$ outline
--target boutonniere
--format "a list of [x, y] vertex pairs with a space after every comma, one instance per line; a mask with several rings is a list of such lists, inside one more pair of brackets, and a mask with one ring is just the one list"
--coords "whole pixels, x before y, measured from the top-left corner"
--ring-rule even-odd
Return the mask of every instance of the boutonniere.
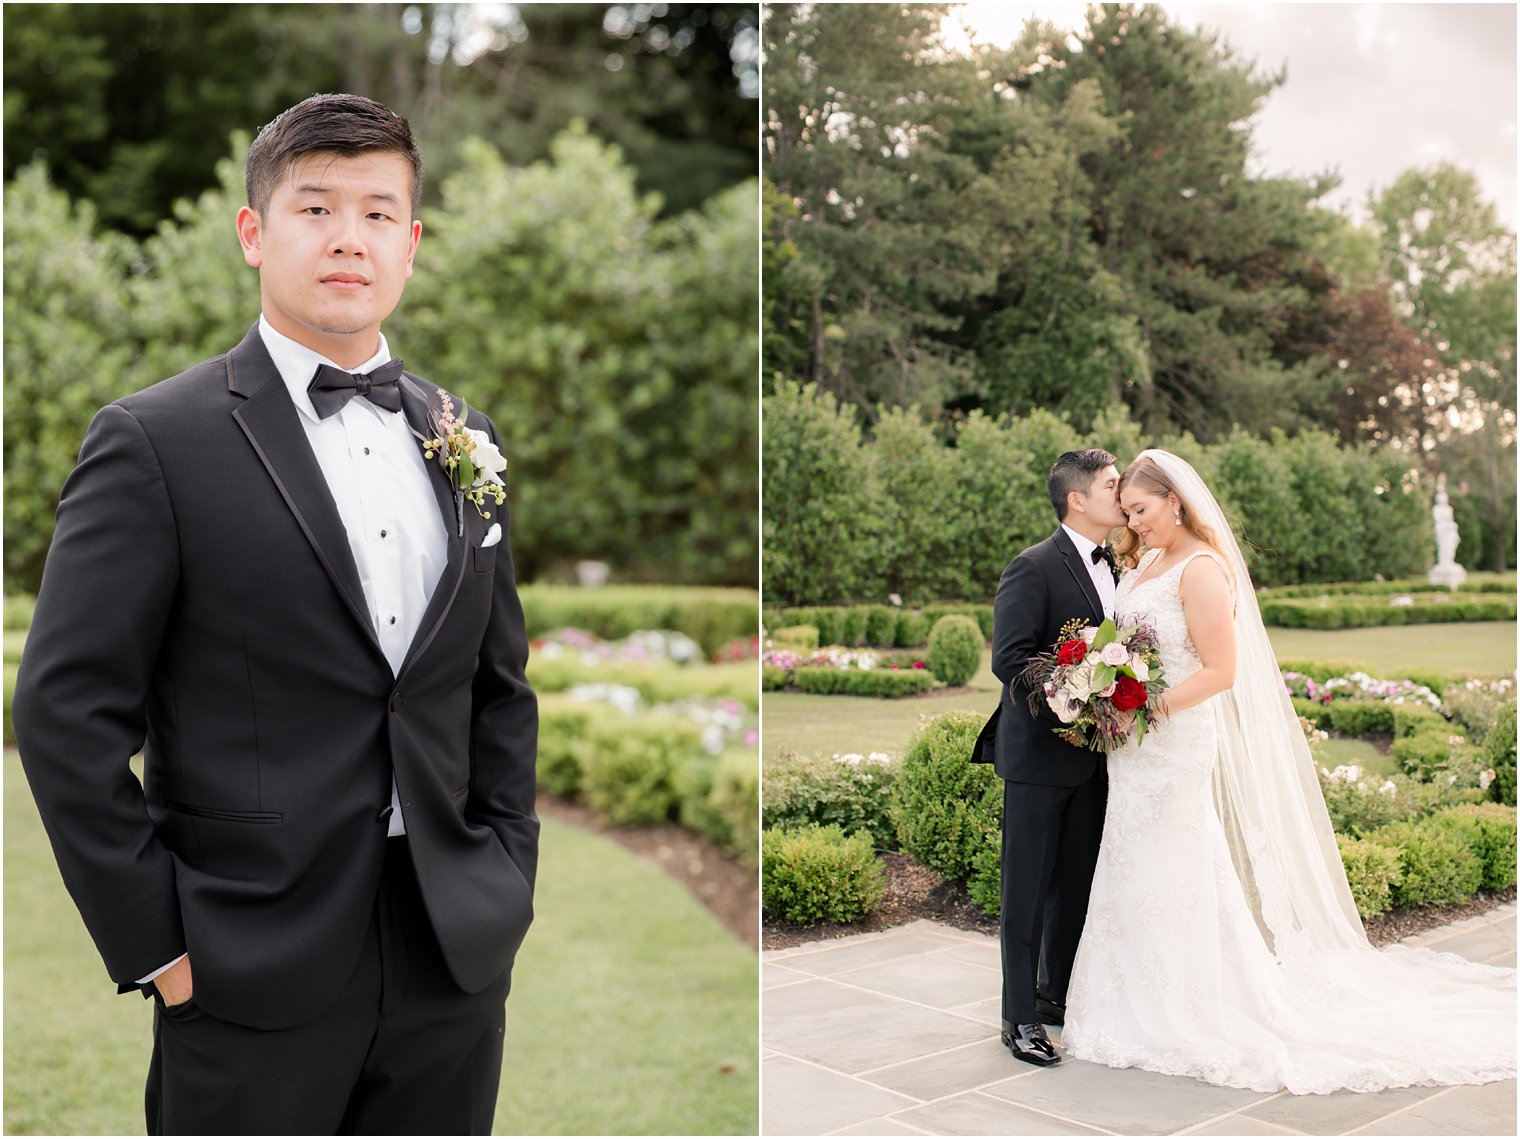
[[467, 404], [459, 416], [454, 415], [453, 399], [440, 387], [429, 407], [429, 425], [434, 434], [429, 438], [418, 435], [428, 461], [438, 456], [454, 491], [458, 536], [464, 534], [464, 501], [472, 502], [483, 519], [492, 517], [485, 507], [485, 500], [490, 497], [498, 507], [504, 502], [506, 494], [502, 474], [508, 462], [484, 431], [468, 428], [464, 421], [468, 415]]

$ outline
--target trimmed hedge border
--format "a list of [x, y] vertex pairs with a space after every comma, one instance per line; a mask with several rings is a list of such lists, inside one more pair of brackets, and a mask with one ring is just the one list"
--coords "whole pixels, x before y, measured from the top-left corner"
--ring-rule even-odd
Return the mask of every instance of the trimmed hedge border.
[[1415, 599], [1410, 605], [1394, 606], [1385, 601], [1372, 602], [1355, 599], [1261, 599], [1260, 605], [1263, 622], [1269, 626], [1326, 630], [1416, 624], [1497, 621], [1515, 621], [1517, 608], [1514, 596], [1485, 596], [1480, 599], [1441, 601]]
[[986, 639], [992, 637], [993, 607], [987, 604], [945, 602], [927, 604], [917, 609], [901, 609], [877, 604], [845, 606], [766, 608], [762, 614], [765, 627], [772, 630], [799, 625], [812, 625], [818, 629], [820, 644], [848, 647], [911, 648], [926, 646], [933, 623], [945, 615], [967, 616], [975, 621]]
[[[1385, 581], [1315, 583], [1264, 588], [1258, 591], [1259, 600], [1319, 597], [1323, 595], [1361, 594], [1370, 596], [1437, 592], [1438, 588], [1431, 585], [1426, 578], [1402, 578]], [[1457, 595], [1476, 593], [1515, 594], [1517, 587], [1517, 574], [1509, 573], [1504, 575], [1488, 574], [1471, 574], [1466, 582], [1453, 593]]]
[[667, 703], [693, 696], [733, 699], [753, 711], [758, 711], [757, 674], [753, 662], [719, 665], [685, 666], [659, 661], [611, 661], [589, 665], [570, 653], [552, 659], [530, 656], [526, 677], [539, 694], [560, 693], [580, 684], [611, 683], [636, 688], [645, 701], [652, 704]]
[[805, 926], [824, 920], [842, 923], [854, 921], [875, 909], [886, 894], [885, 872], [865, 831], [847, 837], [838, 826], [810, 826], [794, 830], [766, 831], [762, 837], [762, 904], [767, 915]]
[[709, 658], [729, 642], [758, 634], [759, 596], [756, 591], [732, 588], [625, 585], [614, 585], [591, 588], [536, 583], [519, 586], [529, 637], [537, 637], [565, 627], [577, 627], [606, 640], [619, 640], [639, 630], [674, 629], [695, 639]]
[[817, 695], [846, 695], [887, 698], [897, 698], [924, 694], [934, 687], [934, 677], [927, 670], [857, 669], [843, 669], [804, 667], [792, 671], [791, 685], [807, 693]]

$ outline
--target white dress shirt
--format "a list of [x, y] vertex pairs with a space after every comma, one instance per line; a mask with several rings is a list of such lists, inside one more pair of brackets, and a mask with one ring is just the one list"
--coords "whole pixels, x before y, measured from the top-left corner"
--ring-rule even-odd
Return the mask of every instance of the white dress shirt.
[[1108, 564], [1102, 557], [1094, 564], [1091, 559], [1091, 552], [1100, 546], [1063, 523], [1062, 523], [1062, 528], [1071, 540], [1096, 589], [1105, 616], [1112, 619], [1115, 615], [1116, 585]]
[[[298, 411], [300, 422], [338, 509], [358, 571], [370, 617], [393, 673], [398, 673], [447, 560], [449, 534], [429, 477], [422, 451], [403, 414], [385, 410], [357, 395], [328, 419], [319, 418], [306, 391], [319, 365], [341, 366], [273, 329], [261, 315], [259, 326], [262, 339]], [[393, 776], [388, 836], [405, 834], [404, 816]], [[383, 334], [376, 355], [352, 372], [367, 372], [391, 360]], [[137, 982], [145, 985], [183, 958], [184, 954]]]

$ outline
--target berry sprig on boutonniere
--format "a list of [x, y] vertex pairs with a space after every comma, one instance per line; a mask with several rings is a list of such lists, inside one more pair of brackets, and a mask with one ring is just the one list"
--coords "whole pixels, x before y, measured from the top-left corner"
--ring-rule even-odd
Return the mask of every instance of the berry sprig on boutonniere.
[[421, 439], [426, 460], [439, 456], [454, 492], [458, 536], [464, 534], [464, 502], [469, 499], [483, 518], [491, 518], [484, 502], [489, 496], [499, 507], [507, 496], [501, 473], [506, 469], [507, 461], [485, 431], [468, 428], [464, 421], [468, 414], [467, 404], [462, 415], [455, 417], [453, 399], [441, 387], [429, 408], [429, 422], [435, 437]]

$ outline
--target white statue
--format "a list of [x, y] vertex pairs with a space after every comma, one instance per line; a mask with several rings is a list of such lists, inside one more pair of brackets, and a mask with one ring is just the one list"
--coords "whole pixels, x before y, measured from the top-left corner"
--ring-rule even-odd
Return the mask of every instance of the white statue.
[[1428, 578], [1431, 584], [1456, 589], [1465, 581], [1467, 575], [1465, 569], [1453, 560], [1460, 540], [1459, 530], [1446, 491], [1444, 473], [1438, 479], [1433, 515], [1437, 548], [1437, 564], [1429, 571]]

